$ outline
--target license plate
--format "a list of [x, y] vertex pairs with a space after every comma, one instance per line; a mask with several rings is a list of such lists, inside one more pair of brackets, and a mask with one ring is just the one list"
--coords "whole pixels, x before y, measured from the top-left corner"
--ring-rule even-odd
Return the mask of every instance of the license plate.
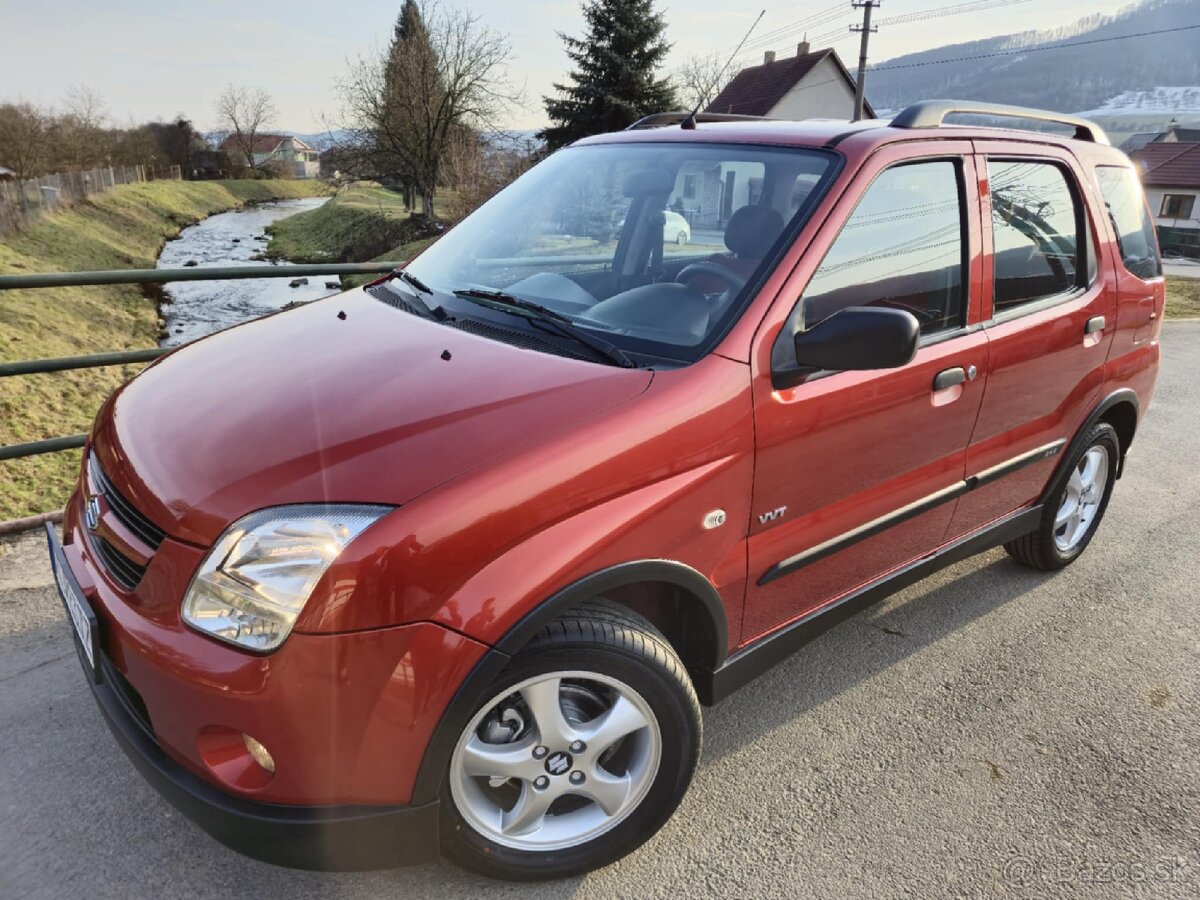
[[98, 662], [99, 654], [98, 621], [67, 564], [61, 544], [51, 525], [47, 524], [47, 536], [52, 569], [58, 590], [76, 639], [76, 648], [85, 670], [96, 683], [100, 681]]

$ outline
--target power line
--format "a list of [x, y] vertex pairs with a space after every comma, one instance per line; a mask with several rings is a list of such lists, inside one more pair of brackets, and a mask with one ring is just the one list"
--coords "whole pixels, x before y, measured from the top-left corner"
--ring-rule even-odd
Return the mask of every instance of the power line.
[[[961, 3], [880, 19], [877, 24], [884, 26], [907, 24], [966, 13], [981, 12], [1016, 4], [1030, 2], [1030, 0], [970, 0]], [[851, 32], [838, 29], [819, 33], [812, 39], [814, 43], [840, 43], [851, 36]]]
[[[951, 58], [920, 63], [876, 66], [869, 69], [870, 72], [917, 67], [1011, 55], [1018, 55], [1030, 52], [1041, 52], [1147, 36], [1200, 29], [1199, 24], [1133, 34], [1050, 45], [1034, 45], [1018, 50]], [[823, 85], [844, 81], [840, 76], [811, 84], [793, 87], [792, 91], [796, 92], [814, 89]]]
[[877, 71], [912, 68], [956, 62], [1016, 55], [1034, 52], [1042, 52], [1080, 46], [1092, 45], [1128, 39], [1200, 29], [1200, 24], [1195, 24], [1132, 34], [1047, 45], [1034, 45], [1020, 49], [935, 60], [917, 63], [885, 65], [873, 67], [869, 71]]
[[1022, 3], [1030, 2], [1030, 0], [970, 0], [960, 3], [881, 19], [879, 25], [891, 25], [904, 24], [966, 13], [987, 11], [995, 8]]

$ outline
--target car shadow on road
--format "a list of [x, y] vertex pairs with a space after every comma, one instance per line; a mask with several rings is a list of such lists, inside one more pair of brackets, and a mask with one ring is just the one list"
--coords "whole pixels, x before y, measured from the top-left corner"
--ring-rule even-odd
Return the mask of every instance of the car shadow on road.
[[706, 710], [704, 761], [711, 763], [754, 742], [763, 735], [801, 717], [822, 704], [947, 637], [965, 631], [984, 616], [1032, 592], [1053, 578], [1053, 573], [1041, 572], [1019, 565], [999, 549], [955, 565], [938, 576], [915, 585], [843, 622], [718, 705]]

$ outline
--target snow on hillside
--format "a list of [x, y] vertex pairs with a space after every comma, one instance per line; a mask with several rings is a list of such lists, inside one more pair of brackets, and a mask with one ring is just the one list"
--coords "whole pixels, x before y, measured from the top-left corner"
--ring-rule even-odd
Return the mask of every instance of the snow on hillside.
[[1078, 113], [1085, 116], [1101, 116], [1134, 115], [1141, 113], [1178, 113], [1188, 115], [1200, 115], [1200, 86], [1158, 86], [1150, 90], [1131, 90], [1122, 92], [1110, 98], [1096, 108]]

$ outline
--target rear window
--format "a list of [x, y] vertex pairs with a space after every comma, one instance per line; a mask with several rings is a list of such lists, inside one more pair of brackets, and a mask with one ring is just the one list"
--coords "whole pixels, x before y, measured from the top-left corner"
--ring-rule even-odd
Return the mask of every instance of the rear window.
[[1055, 163], [1025, 160], [989, 160], [988, 169], [991, 197], [994, 265], [994, 313], [1002, 313], [1042, 299], [1074, 290], [1087, 282], [1086, 237], [1084, 233], [1084, 216], [1064, 171]]
[[1097, 167], [1097, 180], [1115, 232], [1124, 267], [1133, 274], [1144, 279], [1159, 277], [1162, 272], [1154, 224], [1135, 173], [1132, 169], [1116, 166]]

